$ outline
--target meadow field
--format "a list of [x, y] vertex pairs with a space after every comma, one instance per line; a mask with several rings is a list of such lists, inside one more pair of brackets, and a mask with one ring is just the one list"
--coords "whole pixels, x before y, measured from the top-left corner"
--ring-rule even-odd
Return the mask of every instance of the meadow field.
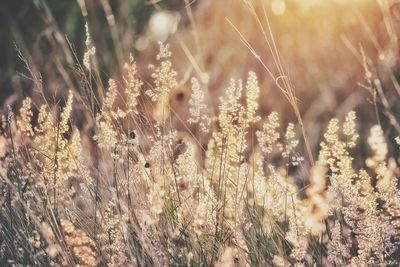
[[213, 266], [217, 267], [250, 266], [400, 266], [400, 2], [395, 0], [161, 0], [93, 1], [7, 0], [0, 4], [0, 243], [0, 266]]

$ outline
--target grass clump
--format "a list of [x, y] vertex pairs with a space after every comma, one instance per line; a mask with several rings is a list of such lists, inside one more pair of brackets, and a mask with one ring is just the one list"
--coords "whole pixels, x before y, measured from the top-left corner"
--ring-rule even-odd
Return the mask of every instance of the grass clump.
[[74, 100], [87, 98], [76, 96], [70, 91], [64, 107], [46, 105], [36, 108], [29, 97], [25, 99], [18, 115], [7, 114], [5, 130], [0, 139], [5, 150], [1, 159], [1, 252], [2, 264], [109, 266], [147, 265], [232, 266], [237, 265], [312, 266], [316, 265], [359, 266], [396, 265], [400, 230], [398, 219], [400, 194], [396, 172], [399, 165], [390, 157], [381, 126], [373, 126], [369, 136], [365, 136], [370, 147], [370, 155], [361, 166], [355, 163], [352, 155], [358, 144], [356, 113], [348, 112], [343, 124], [336, 118], [329, 122], [314, 164], [303, 158], [296, 134], [295, 124], [289, 123], [284, 134], [278, 113], [273, 112], [264, 119], [258, 113], [258, 97], [260, 89], [255, 73], [250, 72], [246, 82], [232, 79], [220, 101], [218, 112], [214, 113], [206, 105], [207, 93], [196, 78], [192, 79], [193, 93], [189, 101], [189, 121], [198, 131], [177, 131], [171, 122], [174, 111], [169, 100], [177, 84], [167, 45], [161, 44], [158, 65], [153, 67], [153, 84], [147, 84], [141, 80], [132, 57], [128, 61], [121, 81], [110, 80], [108, 89], [103, 99], [98, 99], [99, 111], [91, 116], [94, 123], [92, 136], [77, 127], [72, 118]]

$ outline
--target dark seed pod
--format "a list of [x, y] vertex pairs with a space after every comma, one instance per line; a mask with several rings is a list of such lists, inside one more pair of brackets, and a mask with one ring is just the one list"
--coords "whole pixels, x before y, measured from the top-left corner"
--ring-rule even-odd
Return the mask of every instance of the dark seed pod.
[[150, 166], [150, 165], [147, 161], [144, 166], [145, 168], [149, 168]]
[[135, 139], [136, 137], [136, 135], [134, 131], [132, 131], [132, 133], [131, 131], [129, 135], [131, 139]]
[[185, 97], [185, 94], [182, 92], [180, 92], [176, 94], [176, 100], [179, 102], [183, 101]]

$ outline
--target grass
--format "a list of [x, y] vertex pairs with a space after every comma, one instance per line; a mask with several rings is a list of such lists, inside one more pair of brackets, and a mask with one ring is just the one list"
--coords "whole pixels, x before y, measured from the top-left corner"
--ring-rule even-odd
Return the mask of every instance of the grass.
[[[397, 266], [399, 262], [400, 212], [398, 119], [396, 102], [399, 98], [395, 64], [388, 58], [396, 48], [394, 7], [383, 1], [377, 3], [383, 18], [388, 45], [383, 49], [375, 39], [377, 61], [367, 45], [353, 46], [350, 35], [341, 37], [358, 63], [351, 66], [366, 105], [360, 108], [351, 94], [334, 108], [334, 117], [325, 110], [313, 115], [326, 91], [315, 99], [305, 99], [311, 106], [307, 113], [302, 97], [305, 91], [297, 90], [285, 63], [289, 45], [281, 47], [282, 21], [272, 15], [264, 1], [237, 1], [225, 9], [247, 14], [244, 24], [256, 26], [257, 39], [242, 27], [236, 17], [220, 19], [236, 39], [242, 41], [242, 48], [259, 67], [254, 71], [238, 64], [229, 67], [229, 71], [246, 74], [230, 79], [206, 59], [210, 47], [202, 42], [207, 24], [200, 4], [194, 11], [187, 0], [184, 8], [189, 24], [167, 43], [159, 42], [159, 52], [150, 59], [148, 54], [134, 56], [118, 51], [118, 61], [126, 59], [106, 83], [99, 61], [101, 53], [91, 35], [91, 24], [86, 24], [86, 50], [81, 57], [69, 49], [73, 64], [68, 68], [57, 65], [63, 79], [60, 84], [71, 84], [68, 93], [49, 94], [45, 82], [32, 64], [29, 55], [21, 55], [36, 90], [41, 96], [24, 97], [21, 104], [6, 109], [2, 118], [0, 143], [0, 265], [9, 266], [329, 266]], [[267, 83], [281, 94], [272, 106], [286, 107], [286, 112], [267, 111], [264, 100]], [[322, 49], [302, 56], [308, 61], [325, 48], [323, 40], [316, 38], [316, 44], [308, 40], [308, 45]], [[287, 1], [287, 24], [296, 17], [296, 4]], [[363, 18], [370, 10], [365, 7], [366, 13], [356, 12], [370, 39], [375, 36]], [[233, 45], [227, 43], [226, 50], [217, 52], [214, 59], [231, 54]], [[113, 42], [121, 45], [116, 26], [111, 24]], [[342, 71], [340, 62], [333, 60], [329, 69], [337, 69], [338, 80]], [[311, 74], [294, 65], [294, 76]], [[224, 5], [213, 3], [216, 17], [223, 11]], [[332, 2], [333, 11], [351, 9]], [[113, 9], [104, 1], [110, 24]], [[313, 17], [309, 15], [305, 28], [312, 24]], [[210, 34], [218, 30], [219, 24], [214, 24]], [[155, 10], [163, 8], [153, 2]], [[317, 125], [316, 118], [324, 119]], [[150, 63], [149, 70], [142, 68]]]

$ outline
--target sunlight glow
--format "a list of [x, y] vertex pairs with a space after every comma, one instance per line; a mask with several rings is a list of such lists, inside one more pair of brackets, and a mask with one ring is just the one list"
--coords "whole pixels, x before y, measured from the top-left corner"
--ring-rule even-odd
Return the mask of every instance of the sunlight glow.
[[273, 14], [279, 16], [284, 14], [286, 9], [286, 5], [284, 0], [273, 0], [271, 6], [271, 7]]

